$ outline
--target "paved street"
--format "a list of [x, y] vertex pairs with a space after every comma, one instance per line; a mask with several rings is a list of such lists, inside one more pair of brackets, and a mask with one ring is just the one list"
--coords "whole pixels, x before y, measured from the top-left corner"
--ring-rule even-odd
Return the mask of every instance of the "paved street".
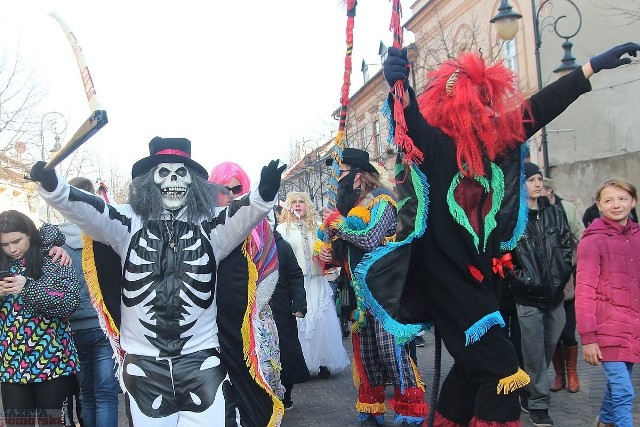
[[[293, 392], [294, 408], [286, 412], [282, 425], [284, 427], [319, 426], [344, 427], [359, 426], [355, 419], [357, 414], [354, 407], [356, 395], [350, 370], [334, 376], [328, 380], [322, 380], [315, 377], [309, 382], [295, 386]], [[550, 415], [557, 427], [585, 427], [594, 425], [594, 419], [597, 414], [604, 391], [605, 381], [601, 367], [594, 367], [583, 362], [580, 354], [578, 367], [581, 389], [577, 394], [564, 391], [552, 393]], [[434, 351], [434, 334], [429, 332], [425, 334], [426, 347], [418, 349], [418, 363], [420, 372], [427, 384], [427, 400], [430, 400], [433, 375]], [[635, 425], [640, 425], [640, 374], [637, 368], [634, 373], [634, 383], [636, 387], [636, 400], [634, 404]], [[452, 359], [443, 347], [442, 358], [442, 381], [452, 364]], [[523, 426], [531, 426], [528, 415], [523, 413], [521, 419]], [[386, 424], [392, 426], [392, 414], [387, 413]], [[344, 339], [345, 346], [351, 351], [350, 339]], [[392, 396], [392, 387], [387, 387], [387, 396]], [[549, 376], [553, 378], [553, 368], [549, 369]]]
[[[325, 380], [314, 377], [307, 383], [296, 385], [293, 391], [294, 408], [286, 412], [282, 423], [282, 427], [302, 427], [311, 426], [334, 427], [357, 427], [355, 405], [356, 394], [350, 369]], [[605, 382], [601, 367], [593, 367], [584, 363], [579, 356], [578, 372], [581, 384], [581, 391], [575, 394], [564, 391], [552, 393], [550, 414], [557, 427], [584, 427], [593, 426], [604, 390]], [[427, 399], [430, 399], [433, 376], [434, 346], [434, 338], [432, 332], [425, 334], [426, 347], [418, 348], [418, 362], [420, 372], [427, 384]], [[443, 347], [442, 364], [442, 379], [452, 364], [452, 359]], [[127, 426], [123, 400], [121, 396], [119, 416], [119, 426]], [[635, 425], [640, 425], [640, 401], [637, 397], [634, 405]], [[640, 373], [637, 367], [634, 373], [634, 383], [636, 387], [636, 396], [640, 396]], [[532, 426], [527, 415], [522, 413], [522, 426]], [[351, 355], [351, 339], [344, 339], [344, 344]], [[392, 426], [392, 415], [388, 413], [386, 419], [386, 425]], [[392, 387], [387, 387], [387, 396], [392, 396]], [[549, 376], [553, 377], [553, 368], [549, 369]]]

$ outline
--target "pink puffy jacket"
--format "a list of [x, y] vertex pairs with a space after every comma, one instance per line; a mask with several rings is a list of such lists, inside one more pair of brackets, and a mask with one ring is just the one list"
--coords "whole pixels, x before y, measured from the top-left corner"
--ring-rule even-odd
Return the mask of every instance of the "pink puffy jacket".
[[576, 296], [575, 302], [577, 327], [583, 345], [596, 342], [600, 348], [604, 361], [622, 361], [636, 363], [640, 362], [640, 225], [629, 220], [626, 226], [604, 219], [595, 219], [586, 230], [578, 246], [577, 257]]

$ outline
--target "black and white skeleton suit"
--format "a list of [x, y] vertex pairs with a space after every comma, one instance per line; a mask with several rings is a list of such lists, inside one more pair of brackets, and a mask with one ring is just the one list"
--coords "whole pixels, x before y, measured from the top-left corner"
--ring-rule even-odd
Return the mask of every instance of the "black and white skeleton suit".
[[172, 212], [165, 210], [146, 222], [128, 205], [107, 204], [100, 198], [72, 187], [59, 176], [57, 187], [51, 193], [41, 187], [37, 190], [44, 200], [95, 240], [109, 245], [121, 256], [123, 276], [121, 311], [120, 344], [125, 354], [121, 374], [132, 419], [136, 426], [224, 426], [225, 397], [228, 384], [227, 369], [220, 362], [216, 302], [216, 265], [239, 245], [273, 206], [273, 201], [264, 201], [256, 188], [248, 196], [248, 200], [230, 217], [226, 210], [201, 219], [198, 223], [188, 223], [185, 208]]

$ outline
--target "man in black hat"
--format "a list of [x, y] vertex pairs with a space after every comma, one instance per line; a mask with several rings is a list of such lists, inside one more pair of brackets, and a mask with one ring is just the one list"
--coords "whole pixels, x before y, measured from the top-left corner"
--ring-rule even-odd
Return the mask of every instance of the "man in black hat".
[[[150, 155], [133, 164], [129, 199], [130, 205], [107, 204], [98, 197], [70, 186], [52, 171], [43, 171], [44, 162], [39, 162], [32, 168], [31, 177], [42, 184], [38, 191], [43, 198], [94, 240], [109, 244], [121, 257], [123, 274], [120, 334], [120, 343], [124, 356], [121, 372], [129, 413], [135, 425], [171, 426], [221, 424], [225, 419], [226, 401], [230, 399], [230, 382], [235, 384], [235, 393], [252, 393], [252, 390], [240, 389], [228, 375], [225, 363], [245, 364], [244, 360], [230, 361], [222, 357], [218, 336], [216, 298], [216, 265], [245, 239], [252, 229], [271, 209], [286, 165], [278, 167], [278, 161], [272, 161], [263, 168], [259, 187], [227, 210], [214, 214], [217, 201], [215, 188], [207, 180], [207, 170], [190, 158], [191, 144], [188, 139], [156, 137], [149, 142]], [[241, 408], [253, 426], [263, 426], [282, 414], [273, 414], [274, 408], [257, 405], [251, 408]]]
[[376, 279], [361, 280], [356, 270], [366, 269], [369, 264], [394, 236], [397, 225], [396, 200], [395, 195], [381, 184], [377, 170], [369, 161], [369, 152], [347, 147], [343, 152], [338, 183], [336, 211], [325, 208], [323, 212], [323, 227], [334, 242], [332, 251], [325, 249], [320, 254], [320, 259], [326, 263], [337, 262], [342, 268], [341, 279], [345, 288], [351, 286], [357, 298], [352, 298], [352, 335], [355, 364], [359, 386], [357, 404], [361, 426], [376, 426], [384, 424], [385, 400], [385, 380], [390, 380], [394, 387], [394, 397], [389, 400], [389, 406], [395, 411], [395, 421], [402, 425], [417, 425], [423, 422], [427, 414], [423, 386], [404, 345], [397, 345], [389, 329], [393, 329], [393, 320], [386, 316], [379, 304], [394, 286], [397, 278], [382, 274]]

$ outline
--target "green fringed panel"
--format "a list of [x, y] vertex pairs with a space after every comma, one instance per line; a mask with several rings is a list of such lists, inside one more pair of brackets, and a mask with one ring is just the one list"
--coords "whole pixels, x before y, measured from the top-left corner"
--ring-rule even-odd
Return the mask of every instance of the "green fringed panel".
[[460, 181], [463, 177], [462, 173], [458, 172], [454, 177], [447, 193], [447, 202], [451, 214], [455, 220], [457, 222], [471, 234], [475, 246], [478, 251], [479, 237], [471, 225], [465, 211], [463, 209], [456, 201], [454, 195], [454, 191]]
[[398, 201], [397, 204], [397, 211], [400, 211], [403, 207], [410, 199], [411, 201], [411, 197], [407, 197], [403, 199]]
[[[492, 189], [492, 205], [490, 210], [484, 219], [484, 233], [482, 245], [482, 251], [486, 251], [486, 245], [490, 234], [497, 226], [496, 216], [498, 212], [504, 197], [504, 175], [501, 169], [493, 163], [491, 163], [492, 175], [491, 183], [487, 178], [475, 175], [473, 178], [481, 184], [487, 194]], [[473, 241], [477, 251], [480, 252], [479, 244], [480, 238], [471, 225], [468, 216], [464, 210], [457, 202], [454, 196], [454, 192], [463, 177], [462, 173], [458, 172], [454, 177], [447, 193], [447, 202], [451, 214], [455, 220], [473, 237]]]

